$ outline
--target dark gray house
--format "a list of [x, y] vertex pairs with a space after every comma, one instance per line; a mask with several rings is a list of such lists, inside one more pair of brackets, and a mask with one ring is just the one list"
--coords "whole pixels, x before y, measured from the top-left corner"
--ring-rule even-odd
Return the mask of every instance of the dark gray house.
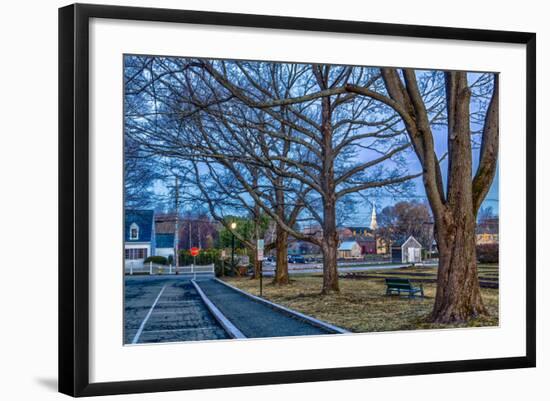
[[175, 233], [156, 233], [156, 243], [155, 256], [162, 256], [167, 258], [174, 257]]

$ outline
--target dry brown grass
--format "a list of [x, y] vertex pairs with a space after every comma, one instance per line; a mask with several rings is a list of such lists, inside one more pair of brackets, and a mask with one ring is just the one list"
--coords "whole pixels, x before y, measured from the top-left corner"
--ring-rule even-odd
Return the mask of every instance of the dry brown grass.
[[[284, 286], [272, 285], [271, 279], [265, 278], [264, 283], [263, 296], [267, 299], [306, 314], [355, 332], [371, 332], [439, 328], [498, 326], [498, 289], [482, 289], [483, 300], [489, 312], [489, 316], [478, 318], [464, 324], [442, 325], [431, 324], [427, 320], [432, 308], [435, 294], [435, 284], [424, 284], [425, 299], [418, 298], [410, 299], [405, 296], [385, 296], [385, 285], [383, 279], [354, 280], [350, 279], [340, 279], [340, 293], [323, 296], [319, 294], [322, 284], [322, 277], [316, 276], [293, 276], [291, 284]], [[248, 278], [224, 278], [227, 282], [252, 294], [259, 295], [259, 280], [252, 280]]]

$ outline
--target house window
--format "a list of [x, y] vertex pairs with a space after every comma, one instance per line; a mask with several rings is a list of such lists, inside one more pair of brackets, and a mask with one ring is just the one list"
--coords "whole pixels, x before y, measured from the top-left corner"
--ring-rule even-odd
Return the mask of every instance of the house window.
[[135, 240], [139, 239], [139, 228], [136, 223], [132, 223], [132, 224], [130, 227], [130, 240]]
[[140, 259], [146, 259], [147, 257], [147, 248], [132, 248], [128, 249], [125, 249], [125, 259], [133, 260]]

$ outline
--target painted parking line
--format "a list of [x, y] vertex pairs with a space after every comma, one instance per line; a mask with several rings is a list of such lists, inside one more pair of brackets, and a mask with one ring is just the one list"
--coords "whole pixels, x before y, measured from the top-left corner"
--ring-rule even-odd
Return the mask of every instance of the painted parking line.
[[[142, 332], [144, 333], [162, 333], [183, 332], [190, 332], [197, 331], [197, 328], [179, 328], [177, 329], [172, 329], [152, 330], [146, 330]], [[217, 326], [202, 326], [201, 329], [206, 330], [213, 330], [217, 328]]]
[[170, 305], [174, 306], [175, 305], [177, 306], [178, 304], [182, 305], [195, 303], [198, 301], [194, 300], [177, 300], [175, 301], [162, 301], [157, 304], [160, 305]]
[[166, 283], [162, 288], [159, 293], [147, 314], [141, 324], [133, 340], [132, 339], [132, 344], [136, 344], [138, 341], [148, 320], [150, 317], [157, 303], [165, 289], [167, 285]]
[[[172, 311], [158, 310], [158, 309], [154, 311], [153, 314], [158, 315], [185, 315], [188, 313], [185, 311], [178, 310], [176, 311]], [[199, 302], [195, 302], [195, 305], [199, 305], [201, 303]], [[160, 303], [156, 305], [160, 305]]]

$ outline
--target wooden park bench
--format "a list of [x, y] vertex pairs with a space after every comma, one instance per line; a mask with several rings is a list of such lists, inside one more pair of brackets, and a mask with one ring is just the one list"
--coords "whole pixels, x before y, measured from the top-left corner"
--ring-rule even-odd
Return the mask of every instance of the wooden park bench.
[[391, 295], [396, 293], [399, 295], [403, 292], [409, 293], [409, 297], [414, 297], [418, 292], [423, 299], [424, 293], [422, 284], [421, 282], [419, 287], [414, 287], [409, 279], [399, 278], [386, 278], [385, 281], [387, 287], [386, 291], [386, 295]]

